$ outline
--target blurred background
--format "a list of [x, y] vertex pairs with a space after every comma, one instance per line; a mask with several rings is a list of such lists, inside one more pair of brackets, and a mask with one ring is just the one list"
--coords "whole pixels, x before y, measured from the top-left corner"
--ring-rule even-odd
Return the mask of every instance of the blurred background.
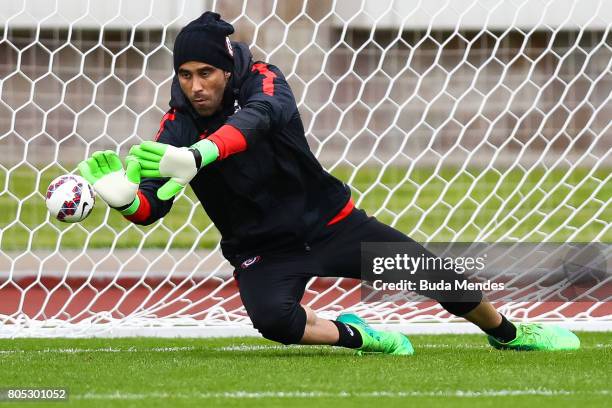
[[270, 1], [117, 1], [5, 1], [0, 14], [3, 38], [0, 47], [2, 165], [8, 166], [25, 160], [38, 166], [48, 163], [50, 156], [65, 164], [82, 159], [93, 150], [128, 146], [153, 137], [168, 105], [173, 40], [180, 27], [206, 10], [214, 9], [237, 28], [232, 40], [248, 43], [255, 57], [276, 64], [286, 75], [297, 97], [311, 147], [329, 165], [345, 160], [358, 165], [363, 160], [418, 160], [418, 164], [435, 165], [444, 156], [444, 163], [483, 165], [494, 159], [497, 165], [509, 166], [519, 160], [527, 164], [542, 159], [552, 164], [562, 154], [564, 164], [592, 165], [604, 157], [612, 145], [611, 137], [602, 137], [612, 115], [609, 99], [612, 87], [609, 28], [612, 5], [604, 1], [407, 1]]
[[[131, 224], [99, 200], [89, 219], [69, 226], [49, 217], [43, 199], [50, 179], [75, 170], [76, 164], [97, 150], [112, 149], [124, 155], [132, 144], [153, 139], [168, 105], [172, 71], [172, 44], [179, 29], [207, 9], [217, 11], [237, 29], [231, 39], [247, 43], [255, 57], [280, 66], [295, 94], [311, 148], [330, 172], [350, 185], [357, 205], [420, 242], [612, 242], [612, 148], [611, 120], [612, 2], [605, 0], [351, 0], [241, 1], [183, 0], [13, 0], [0, 5], [0, 300], [0, 321], [36, 326], [32, 321], [105, 322], [116, 318], [123, 324], [161, 324], [164, 319], [219, 323], [248, 321], [226, 263], [218, 251], [219, 234], [189, 189], [177, 198], [170, 214], [147, 228]], [[304, 302], [320, 312], [362, 308], [377, 320], [438, 321], [452, 318], [434, 305], [412, 303], [373, 309], [360, 303], [358, 284], [343, 279], [314, 279], [307, 287]], [[521, 304], [506, 307], [506, 316], [518, 318], [610, 318], [610, 309], [586, 302], [577, 307], [565, 303], [543, 309]]]
[[255, 57], [281, 67], [294, 91], [310, 145], [325, 167], [352, 186], [358, 205], [420, 240], [612, 240], [609, 225], [612, 217], [610, 180], [612, 60], [611, 36], [612, 3], [601, 0], [439, 0], [417, 1], [367, 0], [236, 1], [72, 0], [22, 0], [3, 3], [0, 13], [0, 180], [3, 184], [0, 241], [3, 248], [53, 248], [59, 246], [127, 247], [145, 239], [145, 246], [190, 246], [193, 241], [211, 249], [219, 238], [215, 230], [190, 193], [181, 196], [171, 214], [157, 227], [134, 229], [100, 203], [86, 223], [69, 227], [47, 220], [41, 199], [50, 178], [75, 169], [76, 164], [98, 149], [113, 149], [124, 155], [131, 145], [153, 138], [168, 104], [172, 72], [172, 45], [179, 28], [206, 10], [215, 10], [236, 27], [232, 40], [247, 43]]

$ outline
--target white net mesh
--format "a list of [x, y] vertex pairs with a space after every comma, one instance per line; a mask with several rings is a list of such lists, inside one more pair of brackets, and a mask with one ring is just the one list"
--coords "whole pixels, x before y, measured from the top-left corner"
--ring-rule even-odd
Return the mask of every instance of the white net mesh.
[[[335, 1], [135, 1], [23, 1], [2, 4], [0, 53], [0, 187], [0, 320], [5, 335], [54, 334], [42, 327], [67, 328], [75, 335], [90, 335], [118, 327], [248, 324], [227, 264], [218, 253], [218, 233], [190, 191], [180, 196], [169, 216], [150, 227], [134, 227], [101, 203], [83, 224], [65, 225], [49, 220], [42, 197], [50, 179], [75, 169], [77, 163], [99, 149], [114, 149], [124, 156], [131, 145], [154, 137], [169, 99], [172, 42], [179, 28], [205, 10], [216, 10], [236, 26], [233, 39], [247, 43], [256, 57], [281, 67], [295, 93], [311, 148], [327, 169], [351, 185], [357, 205], [419, 241], [460, 241], [611, 242], [610, 123], [612, 5], [603, 0]], [[317, 279], [309, 283], [304, 301], [319, 311], [355, 310], [375, 322], [448, 321], [452, 318], [434, 303], [361, 305], [355, 281]], [[515, 319], [609, 320], [611, 311], [608, 302], [506, 304], [502, 310]]]

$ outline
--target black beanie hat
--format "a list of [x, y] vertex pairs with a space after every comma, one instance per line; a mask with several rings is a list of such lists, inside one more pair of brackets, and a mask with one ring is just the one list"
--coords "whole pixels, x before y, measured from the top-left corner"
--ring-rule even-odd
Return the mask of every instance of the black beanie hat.
[[209, 12], [205, 12], [198, 18], [192, 21], [180, 31], [175, 40], [173, 53], [174, 63], [174, 69], [176, 73], [182, 64], [189, 61], [197, 61], [206, 63], [222, 70], [232, 72], [234, 64], [232, 47], [228, 36], [234, 32], [233, 26], [221, 19], [219, 13]]

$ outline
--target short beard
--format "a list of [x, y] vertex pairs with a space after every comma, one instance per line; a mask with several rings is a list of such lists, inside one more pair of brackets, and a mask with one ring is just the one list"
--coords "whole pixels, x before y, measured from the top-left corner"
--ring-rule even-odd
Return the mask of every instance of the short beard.
[[221, 97], [217, 106], [211, 113], [206, 114], [201, 112], [195, 107], [193, 103], [192, 102], [192, 106], [197, 113], [201, 116], [205, 117], [209, 117], [223, 110], [223, 104], [225, 96], [225, 92], [227, 91], [227, 86], [229, 82], [229, 79], [227, 79], [221, 95]]

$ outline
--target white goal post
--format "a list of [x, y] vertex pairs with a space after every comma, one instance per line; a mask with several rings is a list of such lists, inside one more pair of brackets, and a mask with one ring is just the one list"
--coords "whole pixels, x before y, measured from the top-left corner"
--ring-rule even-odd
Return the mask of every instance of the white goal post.
[[[186, 1], [124, 0], [15, 0], [1, 5], [0, 23], [0, 337], [43, 336], [206, 336], [255, 334], [238, 295], [229, 264], [220, 256], [218, 233], [191, 192], [181, 193], [169, 215], [148, 228], [132, 225], [99, 201], [87, 221], [69, 226], [48, 218], [43, 195], [50, 180], [61, 174], [75, 171], [76, 164], [97, 150], [112, 149], [124, 156], [131, 145], [154, 138], [169, 100], [174, 37], [182, 26], [206, 10], [218, 11], [237, 28], [231, 39], [247, 43], [255, 57], [280, 66], [294, 92], [312, 150], [328, 170], [351, 186], [356, 205], [420, 242], [612, 242], [612, 120], [612, 3], [604, 0], [300, 0]], [[327, 317], [352, 310], [374, 324], [392, 325], [408, 332], [460, 332], [473, 330], [431, 302], [362, 303], [357, 282], [345, 279], [315, 279], [308, 284], [303, 302]], [[496, 305], [513, 320], [556, 321], [569, 327], [596, 330], [612, 330], [611, 297], [581, 302], [510, 302]]]

